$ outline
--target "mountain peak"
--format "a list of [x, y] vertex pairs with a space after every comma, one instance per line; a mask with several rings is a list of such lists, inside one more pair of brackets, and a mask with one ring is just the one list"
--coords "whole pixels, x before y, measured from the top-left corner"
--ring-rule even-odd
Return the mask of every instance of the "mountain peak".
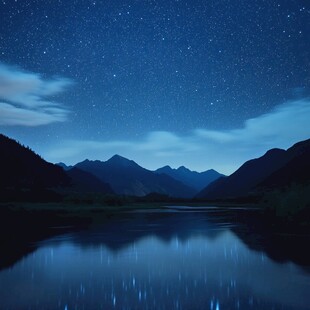
[[213, 169], [209, 169], [204, 172], [212, 172], [213, 173], [214, 172], [219, 173], [215, 170]]
[[72, 166], [69, 166], [62, 162], [58, 162], [60, 163], [56, 163], [56, 165], [61, 167], [66, 171], [72, 168]]
[[138, 164], [133, 161], [116, 154], [106, 161], [101, 163], [91, 162], [88, 164], [79, 164], [77, 167], [96, 176], [100, 180], [111, 185], [112, 188], [116, 194], [139, 196], [143, 196], [155, 192], [160, 194], [169, 195], [173, 197], [192, 197], [195, 193], [194, 189], [166, 175], [159, 175], [138, 165]]
[[124, 167], [135, 166], [139, 166], [132, 160], [130, 160], [117, 154], [116, 154], [113, 156], [108, 160], [105, 162], [107, 163], [115, 165], [119, 165]]
[[161, 168], [160, 168], [155, 171], [155, 173], [166, 174], [175, 179], [192, 188], [193, 188], [198, 191], [202, 190], [204, 188], [210, 183], [223, 175], [220, 174], [212, 169], [208, 171], [202, 172], [192, 171], [186, 167], [185, 166], [181, 166], [177, 169], [173, 169], [169, 166], [165, 166]]
[[128, 160], [128, 159], [118, 154], [116, 154], [112, 156], [109, 160]]
[[170, 172], [174, 170], [168, 165], [166, 165], [162, 167], [157, 169], [156, 172], [163, 173]]
[[171, 169], [172, 170], [171, 166], [167, 165], [164, 166], [160, 169]]
[[278, 148], [274, 148], [270, 149], [266, 152], [264, 156], [276, 156], [282, 153], [283, 155], [286, 151], [285, 150]]
[[179, 171], [186, 172], [191, 172], [189, 169], [184, 166], [180, 166], [177, 170]]

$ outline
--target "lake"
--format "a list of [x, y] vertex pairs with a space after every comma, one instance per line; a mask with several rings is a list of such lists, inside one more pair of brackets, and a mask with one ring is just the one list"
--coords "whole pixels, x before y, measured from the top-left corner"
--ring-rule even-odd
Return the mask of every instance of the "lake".
[[[309, 236], [298, 236], [263, 233], [252, 220], [244, 220], [243, 211], [238, 210], [230, 211], [214, 208], [194, 209], [178, 207], [168, 209], [128, 211], [109, 215], [104, 221], [91, 225], [87, 229], [73, 230], [61, 227], [53, 227], [55, 234], [44, 240], [28, 242], [26, 251], [6, 266], [0, 272], [0, 309], [208, 309], [212, 310], [229, 309], [310, 309], [310, 260], [302, 254], [308, 252]], [[2, 257], [13, 254], [1, 252]]]

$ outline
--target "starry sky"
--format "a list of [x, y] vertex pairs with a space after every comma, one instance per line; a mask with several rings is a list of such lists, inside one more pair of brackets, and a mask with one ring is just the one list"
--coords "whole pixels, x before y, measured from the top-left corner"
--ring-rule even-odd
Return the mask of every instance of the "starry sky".
[[176, 167], [183, 165], [198, 171], [213, 168], [223, 173], [231, 173], [246, 160], [259, 156], [269, 149], [275, 147], [287, 148], [296, 142], [310, 137], [310, 8], [310, 1], [236, 0], [121, 0], [117, 1], [81, 0], [1, 0], [0, 5], [0, 131], [30, 147], [49, 161], [73, 164], [86, 158], [106, 160], [116, 153], [134, 160], [146, 168], [154, 169], [167, 164]]

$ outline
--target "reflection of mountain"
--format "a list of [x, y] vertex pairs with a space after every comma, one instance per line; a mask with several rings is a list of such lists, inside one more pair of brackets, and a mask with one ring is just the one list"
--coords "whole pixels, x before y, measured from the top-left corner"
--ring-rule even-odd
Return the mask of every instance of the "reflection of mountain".
[[275, 232], [270, 229], [270, 224], [264, 224], [264, 219], [261, 215], [258, 219], [256, 215], [250, 217], [246, 216], [241, 222], [241, 225], [235, 225], [231, 229], [246, 246], [252, 250], [260, 252], [277, 262], [283, 263], [289, 261], [293, 262], [304, 267], [307, 272], [310, 272], [310, 255], [309, 251], [305, 251], [305, 247], [310, 241], [310, 235], [281, 232]]
[[104, 222], [100, 226], [94, 227], [89, 231], [84, 231], [78, 232], [70, 237], [70, 241], [80, 246], [86, 247], [90, 247], [102, 244], [115, 251], [118, 251], [148, 236], [155, 236], [161, 240], [168, 242], [177, 237], [180, 241], [185, 241], [193, 236], [201, 235], [214, 240], [218, 235], [222, 233], [222, 227], [227, 223], [221, 223], [221, 217], [215, 222], [210, 221], [208, 216], [204, 213], [180, 212], [161, 212], [149, 213], [139, 212], [118, 214], [112, 215]]
[[[51, 229], [46, 227], [74, 225], [73, 227], [85, 227], [86, 222], [75, 219], [54, 218], [49, 214], [40, 215], [35, 218], [30, 214], [23, 215], [24, 224], [20, 224], [16, 218], [11, 217], [11, 223], [7, 220], [5, 225], [1, 226], [1, 234], [2, 254], [0, 260], [0, 268], [4, 268], [14, 263], [23, 256], [35, 249], [33, 243], [58, 235], [62, 231], [70, 232], [70, 242], [82, 247], [95, 247], [103, 245], [115, 252], [119, 251], [149, 236], [155, 236], [166, 243], [177, 238], [181, 242], [185, 242], [193, 237], [201, 236], [215, 241], [225, 231], [231, 231], [235, 234], [250, 248], [263, 253], [277, 261], [285, 261], [290, 260], [303, 265], [310, 265], [310, 253], [304, 250], [305, 245], [309, 243], [309, 237], [276, 235], [269, 231], [263, 226], [261, 218], [253, 211], [237, 211], [213, 209], [207, 212], [192, 212], [187, 210], [181, 211], [169, 210], [156, 212], [152, 211], [116, 213], [106, 213], [100, 224], [92, 225], [90, 229], [77, 231], [72, 228], [63, 228], [63, 230]], [[13, 229], [19, 225], [22, 229], [17, 231]], [[238, 218], [236, 218], [236, 212], [238, 212]]]
[[88, 247], [103, 244], [116, 252], [128, 246], [147, 236], [155, 236], [163, 241], [168, 242], [176, 238], [184, 242], [194, 236], [201, 236], [211, 239], [217, 239], [224, 231], [229, 230], [233, 232], [250, 248], [256, 251], [263, 252], [272, 259], [276, 261], [282, 262], [290, 260], [303, 265], [310, 265], [310, 253], [305, 253], [304, 246], [310, 242], [309, 236], [302, 235], [296, 236], [285, 234], [286, 235], [275, 234], [266, 228], [261, 217], [258, 217], [256, 213], [252, 211], [237, 211], [240, 215], [241, 219], [237, 220], [234, 212], [214, 210], [210, 212], [192, 212], [144, 213], [124, 214], [120, 217], [116, 215], [112, 217], [101, 226], [89, 231], [76, 232], [70, 240], [79, 246]]
[[[156, 309], [160, 308], [173, 309], [268, 309], [307, 309], [309, 293], [309, 275], [293, 264], [273, 263], [260, 248], [258, 253], [249, 249], [231, 229], [228, 215], [223, 214], [222, 219], [218, 222], [219, 211], [216, 215], [210, 215], [187, 211], [185, 212], [153, 214], [147, 213], [123, 214], [119, 217], [111, 217], [99, 227], [83, 232], [74, 232], [41, 242], [34, 255], [30, 255], [8, 270], [3, 270], [0, 274], [0, 283], [5, 284], [6, 290], [0, 290], [1, 306], [6, 309], [16, 302], [16, 292], [27, 292], [27, 294], [19, 294], [18, 305], [14, 307], [20, 309], [51, 308], [67, 308], [64, 303], [59, 307], [59, 295], [71, 309], [81, 306], [87, 309]], [[240, 224], [240, 233], [253, 234], [253, 231], [244, 229]], [[188, 217], [190, 224], [185, 228]]]
[[155, 172], [159, 174], [165, 174], [170, 176], [175, 179], [180, 181], [185, 184], [191, 187], [197, 189], [195, 190], [200, 191], [214, 181], [223, 175], [212, 169], [202, 172], [200, 172], [192, 171], [183, 166], [182, 166], [177, 169], [173, 169], [169, 166], [164, 166], [164, 167], [157, 169]]
[[24, 256], [32, 252], [37, 249], [37, 245], [35, 243], [53, 236], [84, 227], [89, 223], [89, 219], [75, 216], [74, 218], [66, 213], [65, 216], [59, 216], [54, 210], [31, 211], [27, 211], [21, 207], [18, 209], [5, 206], [1, 206], [0, 211], [0, 244], [1, 248], [0, 263], [0, 270], [8, 267], [14, 264]]
[[76, 167], [93, 174], [102, 181], [110, 184], [112, 188], [117, 194], [139, 196], [144, 196], [150, 193], [154, 192], [167, 195], [174, 197], [179, 197], [186, 198], [193, 197], [195, 190], [184, 184], [166, 175], [159, 175], [153, 172], [143, 168], [131, 160], [129, 160], [118, 155], [112, 156], [112, 158], [105, 162], [99, 161], [92, 161], [86, 160], [74, 166]]

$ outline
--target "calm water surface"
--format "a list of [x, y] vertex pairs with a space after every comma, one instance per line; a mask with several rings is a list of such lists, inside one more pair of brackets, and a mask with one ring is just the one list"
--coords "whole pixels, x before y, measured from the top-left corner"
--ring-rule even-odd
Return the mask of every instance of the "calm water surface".
[[16, 263], [0, 272], [0, 309], [208, 309], [212, 310], [229, 309], [310, 309], [310, 274], [307, 268], [299, 266], [288, 260], [279, 263], [269, 258], [269, 253], [260, 249], [261, 237], [256, 234], [251, 235], [252, 244], [248, 246], [248, 229], [231, 221], [225, 212], [214, 215], [211, 211], [167, 210], [166, 212], [153, 210], [144, 212], [129, 212], [113, 216], [107, 221], [88, 230], [60, 235], [36, 244], [33, 252], [23, 257]]

